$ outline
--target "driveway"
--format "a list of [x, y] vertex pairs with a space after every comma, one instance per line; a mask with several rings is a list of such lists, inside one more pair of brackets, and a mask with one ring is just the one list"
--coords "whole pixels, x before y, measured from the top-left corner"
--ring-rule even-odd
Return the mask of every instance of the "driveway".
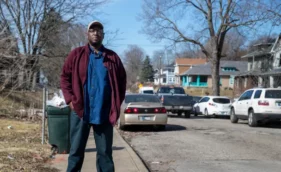
[[189, 119], [172, 116], [168, 120], [167, 131], [158, 132], [149, 127], [130, 127], [129, 130], [121, 133], [124, 137], [141, 157], [150, 169], [152, 171], [170, 171], [187, 172], [224, 172], [228, 171], [233, 172], [265, 172], [263, 171], [279, 172], [281, 168], [281, 124], [277, 123], [255, 128], [250, 128], [245, 121], [241, 121], [237, 124], [232, 124], [229, 119], [208, 118], [198, 117], [192, 117]]

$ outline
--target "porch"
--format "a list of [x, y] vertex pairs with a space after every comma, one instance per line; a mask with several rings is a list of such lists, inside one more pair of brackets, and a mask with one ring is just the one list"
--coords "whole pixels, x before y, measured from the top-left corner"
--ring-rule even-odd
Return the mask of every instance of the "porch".
[[195, 76], [181, 76], [182, 86], [185, 87], [208, 87], [208, 76], [197, 75]]

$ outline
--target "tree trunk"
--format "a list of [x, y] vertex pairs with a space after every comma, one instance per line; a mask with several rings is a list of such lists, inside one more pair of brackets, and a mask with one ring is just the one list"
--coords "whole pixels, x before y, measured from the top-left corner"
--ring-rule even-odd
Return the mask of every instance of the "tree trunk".
[[218, 42], [216, 37], [212, 37], [211, 40], [211, 46], [212, 50], [211, 59], [212, 68], [211, 66], [212, 72], [212, 95], [219, 96], [220, 94], [220, 79], [219, 74], [220, 60], [219, 55]]
[[220, 83], [219, 70], [220, 62], [218, 57], [216, 56], [217, 57], [212, 57], [212, 62], [211, 60], [212, 66], [212, 95], [219, 96], [220, 94]]

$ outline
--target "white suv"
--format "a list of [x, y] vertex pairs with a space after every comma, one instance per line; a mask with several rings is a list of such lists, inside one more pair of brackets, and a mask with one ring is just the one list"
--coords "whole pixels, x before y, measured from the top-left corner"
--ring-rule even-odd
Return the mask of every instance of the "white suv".
[[250, 89], [246, 91], [232, 104], [231, 108], [231, 112], [230, 119], [232, 123], [237, 123], [239, 119], [245, 120], [249, 120], [248, 121], [249, 126], [254, 127], [258, 125], [258, 122], [266, 120], [280, 120], [281, 118], [281, 89], [279, 88], [253, 88], [255, 89]]

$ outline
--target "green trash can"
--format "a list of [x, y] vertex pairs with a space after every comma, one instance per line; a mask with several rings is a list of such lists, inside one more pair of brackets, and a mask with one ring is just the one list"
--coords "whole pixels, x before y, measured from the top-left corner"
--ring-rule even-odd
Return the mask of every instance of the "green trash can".
[[47, 106], [47, 112], [48, 124], [49, 144], [53, 145], [52, 146], [52, 150], [57, 152], [59, 154], [65, 154], [69, 153], [70, 147], [70, 114], [71, 110], [69, 106], [62, 108], [51, 106]]

